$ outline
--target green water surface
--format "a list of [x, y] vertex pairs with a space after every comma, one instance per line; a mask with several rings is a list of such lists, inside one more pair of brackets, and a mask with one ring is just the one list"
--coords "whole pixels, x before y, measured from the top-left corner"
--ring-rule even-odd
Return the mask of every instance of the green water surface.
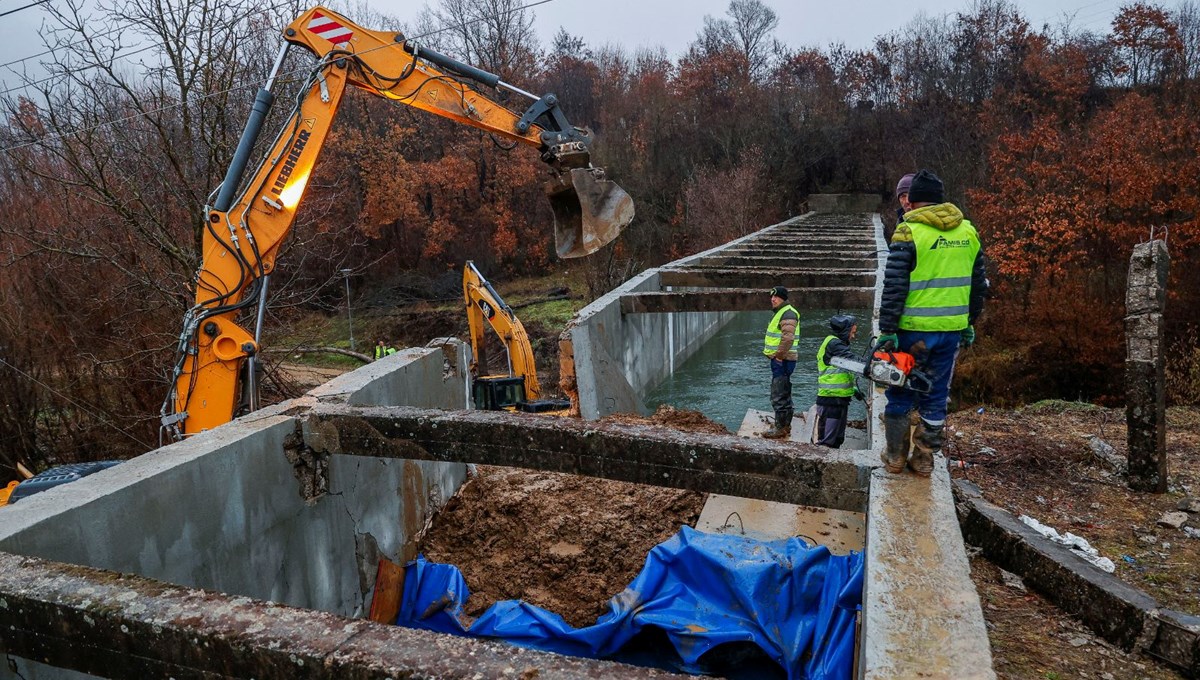
[[[765, 311], [740, 313], [684, 363], [675, 367], [674, 373], [651, 391], [646, 398], [646, 405], [652, 410], [663, 404], [699, 411], [736, 433], [749, 408], [770, 412], [770, 363], [762, 351], [763, 336], [772, 313]], [[804, 412], [816, 402], [816, 353], [829, 331], [827, 321], [837, 310], [800, 310], [801, 330], [797, 350], [800, 357], [792, 377], [795, 412]], [[860, 321], [859, 337], [851, 344], [856, 352], [865, 352], [869, 331], [869, 310], [849, 310], [840, 312], [854, 314]], [[849, 418], [853, 419], [866, 418], [863, 402], [852, 401]], [[859, 379], [863, 388], [867, 387], [865, 380]]]

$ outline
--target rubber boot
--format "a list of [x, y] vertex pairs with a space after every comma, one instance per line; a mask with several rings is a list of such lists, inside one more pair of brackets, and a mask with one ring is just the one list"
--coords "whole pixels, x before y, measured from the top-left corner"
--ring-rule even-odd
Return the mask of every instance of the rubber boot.
[[943, 427], [931, 425], [921, 420], [913, 439], [913, 451], [909, 466], [917, 476], [929, 477], [933, 469], [934, 454], [940, 452], [943, 444]]
[[909, 451], [909, 437], [910, 431], [909, 416], [905, 415], [885, 415], [884, 419], [885, 435], [885, 448], [881, 455], [886, 471], [893, 474], [903, 473], [907, 462]]
[[792, 413], [788, 411], [778, 411], [775, 416], [775, 423], [773, 427], [761, 435], [763, 438], [774, 439], [786, 439], [790, 438], [790, 431], [791, 427]]

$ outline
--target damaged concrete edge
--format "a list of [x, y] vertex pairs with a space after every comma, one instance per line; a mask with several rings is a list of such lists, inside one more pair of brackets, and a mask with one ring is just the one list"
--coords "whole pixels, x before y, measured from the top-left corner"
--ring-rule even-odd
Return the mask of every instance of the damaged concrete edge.
[[12, 656], [53, 662], [53, 666], [104, 677], [201, 677], [329, 679], [523, 677], [601, 677], [608, 678], [681, 677], [651, 669], [522, 649], [498, 642], [464, 638], [380, 624], [243, 597], [177, 586], [152, 579], [0, 552], [0, 651]]
[[1165, 662], [1192, 677], [1200, 677], [1200, 617], [1162, 608], [1152, 596], [1083, 560], [1067, 548], [1045, 538], [1018, 520], [1013, 514], [986, 501], [978, 487], [966, 480], [953, 480], [959, 521], [966, 541], [981, 548], [984, 556], [997, 565], [1022, 577], [1025, 582], [1061, 609], [1079, 620], [1097, 635], [1128, 651], [1138, 651]]
[[844, 451], [739, 437], [686, 432], [650, 425], [596, 422], [489, 411], [449, 412], [407, 408], [362, 408], [321, 403], [302, 418], [304, 445], [319, 455], [337, 454], [508, 466], [598, 477], [622, 481], [861, 512], [865, 510], [874, 454], [864, 451]]
[[406, 405], [433, 406], [437, 404], [465, 407], [470, 403], [469, 377], [470, 347], [455, 337], [444, 337], [431, 342], [425, 347], [404, 349], [334, 378], [328, 382], [309, 391], [305, 396], [321, 401], [329, 401], [365, 405]]

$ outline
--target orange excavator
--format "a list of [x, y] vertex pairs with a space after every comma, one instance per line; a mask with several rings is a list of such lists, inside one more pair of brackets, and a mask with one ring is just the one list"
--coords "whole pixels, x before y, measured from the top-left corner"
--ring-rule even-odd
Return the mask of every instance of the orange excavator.
[[[176, 439], [224, 424], [240, 413], [257, 409], [256, 363], [269, 280], [279, 249], [291, 228], [298, 207], [347, 85], [483, 130], [494, 136], [535, 148], [552, 172], [544, 187], [554, 212], [557, 255], [566, 258], [588, 255], [614, 239], [634, 217], [631, 197], [590, 163], [590, 132], [570, 125], [555, 95], [535, 96], [493, 75], [417, 44], [400, 33], [366, 30], [331, 10], [319, 6], [304, 13], [283, 31], [284, 42], [265, 85], [260, 89], [228, 171], [206, 211], [201, 265], [197, 274], [195, 304], [185, 315], [172, 376], [173, 386], [161, 409], [162, 432]], [[317, 56], [289, 117], [244, 187], [242, 178], [274, 97], [270, 91], [290, 46], [299, 46]], [[522, 113], [508, 109], [476, 86], [480, 85], [530, 100]], [[237, 317], [257, 307], [253, 332], [237, 324]]]
[[[535, 358], [526, 330], [511, 308], [469, 260], [464, 267], [463, 282], [464, 301], [467, 313], [472, 355], [470, 370], [473, 380], [473, 394], [476, 409], [517, 411], [555, 415], [564, 415], [570, 411], [570, 400], [552, 399], [541, 399], [541, 391], [537, 376]], [[502, 375], [481, 375], [488, 367], [485, 339], [485, 322], [490, 326], [502, 342], [506, 352], [507, 372]]]

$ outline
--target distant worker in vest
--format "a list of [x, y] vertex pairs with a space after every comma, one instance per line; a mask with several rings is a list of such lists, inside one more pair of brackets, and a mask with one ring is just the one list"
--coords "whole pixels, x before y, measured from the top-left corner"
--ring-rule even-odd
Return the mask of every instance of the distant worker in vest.
[[378, 361], [385, 356], [391, 355], [397, 352], [396, 348], [386, 345], [385, 341], [381, 339], [377, 343], [374, 349], [374, 360]]
[[[912, 180], [907, 197], [911, 207], [893, 235], [887, 261], [879, 317], [880, 336], [877, 344], [914, 354], [919, 365], [931, 376], [932, 386], [927, 395], [900, 388], [888, 388], [884, 422], [887, 447], [881, 457], [888, 472], [901, 474], [907, 465], [919, 476], [930, 476], [935, 455], [942, 447], [950, 385], [959, 348], [975, 343], [974, 322], [982, 311], [989, 286], [986, 275], [985, 259], [976, 229], [955, 204], [944, 202], [944, 184], [934, 173], [922, 169]], [[910, 444], [909, 413], [916, 407], [920, 419]]]
[[763, 352], [769, 359], [772, 378], [770, 392], [775, 418], [774, 426], [761, 436], [777, 440], [790, 438], [793, 409], [791, 376], [795, 369], [797, 358], [795, 343], [799, 327], [799, 312], [788, 303], [788, 290], [780, 285], [770, 290], [770, 300], [774, 314], [766, 332]]
[[863, 395], [856, 386], [856, 375], [843, 368], [832, 366], [829, 362], [835, 357], [859, 360], [849, 345], [857, 337], [857, 321], [854, 316], [838, 314], [828, 319], [832, 334], [826, 337], [818, 350], [816, 360], [817, 365], [816, 434], [818, 444], [832, 448], [838, 448], [844, 443], [849, 407], [852, 398], [862, 399]]

